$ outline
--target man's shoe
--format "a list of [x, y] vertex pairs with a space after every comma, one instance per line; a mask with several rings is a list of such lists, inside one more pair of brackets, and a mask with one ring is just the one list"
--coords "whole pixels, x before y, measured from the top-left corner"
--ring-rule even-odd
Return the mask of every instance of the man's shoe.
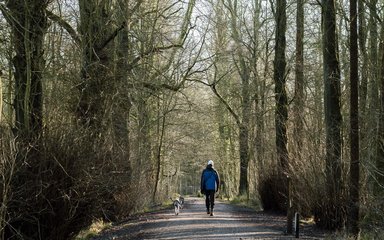
[[213, 208], [210, 213], [210, 216], [213, 216]]
[[207, 210], [207, 214], [210, 214], [210, 212], [208, 208]]

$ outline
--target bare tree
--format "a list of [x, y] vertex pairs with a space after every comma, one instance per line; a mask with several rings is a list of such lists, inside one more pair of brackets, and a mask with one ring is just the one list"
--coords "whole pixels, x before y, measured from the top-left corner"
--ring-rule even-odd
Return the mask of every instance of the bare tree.
[[[217, 86], [220, 81], [225, 78], [224, 77], [229, 71], [217, 71], [220, 67], [215, 69], [215, 78], [212, 84], [210, 84], [211, 88], [220, 101], [234, 118], [239, 131], [239, 141], [240, 174], [238, 194], [248, 196], [249, 192], [248, 173], [250, 156], [249, 155], [249, 129], [251, 114], [251, 104], [252, 104], [250, 96], [251, 67], [244, 50], [244, 40], [242, 37], [240, 27], [241, 17], [239, 14], [239, 7], [237, 1], [227, 0], [223, 0], [217, 3], [217, 14], [224, 14], [223, 9], [219, 9], [221, 5], [228, 11], [229, 19], [229, 24], [231, 31], [231, 38], [234, 43], [234, 50], [235, 54], [233, 59], [236, 67], [237, 72], [241, 82], [241, 104], [240, 102], [241, 110], [241, 114], [239, 114], [231, 107], [229, 103], [219, 92]], [[223, 38], [223, 33], [216, 44], [222, 44]], [[219, 57], [223, 52], [221, 49], [217, 53]], [[220, 34], [220, 28], [224, 26], [217, 26], [218, 31]], [[220, 58], [216, 57], [216, 61]], [[223, 46], [217, 46], [220, 48]]]
[[338, 57], [338, 47], [336, 27], [336, 14], [335, 1], [322, 0], [322, 6], [323, 56], [323, 75], [325, 88], [324, 95], [325, 122], [326, 132], [326, 195], [328, 200], [322, 210], [325, 218], [324, 227], [334, 229], [342, 227], [345, 217], [345, 209], [343, 204], [342, 193], [343, 184], [342, 180], [341, 157], [341, 123], [342, 123], [340, 98], [341, 94], [340, 83], [340, 71]]
[[[274, 71], [275, 93], [276, 106], [275, 115], [276, 141], [276, 146], [278, 162], [278, 175], [283, 179], [289, 176], [289, 164], [287, 144], [287, 131], [288, 109], [288, 102], [286, 90], [286, 60], [285, 56], [286, 46], [286, 38], [285, 34], [286, 30], [286, 1], [282, 0], [277, 2], [275, 14], [276, 27], [275, 38], [275, 48]], [[283, 199], [287, 197], [287, 186], [284, 186], [282, 191]]]
[[294, 138], [296, 142], [296, 152], [295, 157], [298, 162], [302, 160], [303, 135], [304, 119], [303, 115], [304, 113], [304, 51], [304, 15], [304, 0], [297, 0], [296, 27], [296, 52], [295, 75], [295, 89], [294, 116], [295, 120], [294, 131]]

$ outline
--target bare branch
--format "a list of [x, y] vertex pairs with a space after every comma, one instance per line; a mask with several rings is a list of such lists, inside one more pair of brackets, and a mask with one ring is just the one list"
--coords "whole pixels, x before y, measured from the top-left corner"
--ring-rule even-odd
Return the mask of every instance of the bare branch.
[[121, 30], [125, 28], [126, 23], [124, 22], [123, 22], [120, 27], [119, 27], [113, 32], [111, 34], [101, 45], [96, 47], [96, 49], [100, 50], [104, 48], [108, 43], [114, 39]]
[[135, 65], [142, 59], [154, 53], [158, 53], [168, 49], [175, 48], [181, 48], [182, 46], [183, 45], [175, 44], [174, 45], [164, 46], [159, 47], [155, 47], [151, 49], [137, 57], [130, 63], [128, 65], [128, 71], [132, 70]]
[[236, 122], [239, 127], [241, 126], [241, 122], [239, 117], [234, 111], [228, 103], [218, 92], [216, 88], [216, 84], [215, 83], [210, 85], [211, 88], [214, 93], [225, 106], [226, 108], [231, 114], [234, 118]]
[[61, 17], [48, 10], [45, 12], [47, 13], [47, 17], [58, 24], [62, 27], [69, 33], [72, 38], [76, 43], [76, 44], [80, 46], [81, 44], [81, 40], [75, 29], [66, 21]]
[[9, 13], [7, 9], [4, 5], [4, 4], [1, 3], [0, 6], [0, 10], [7, 21], [9, 23], [11, 23], [12, 20], [10, 15], [9, 14]]

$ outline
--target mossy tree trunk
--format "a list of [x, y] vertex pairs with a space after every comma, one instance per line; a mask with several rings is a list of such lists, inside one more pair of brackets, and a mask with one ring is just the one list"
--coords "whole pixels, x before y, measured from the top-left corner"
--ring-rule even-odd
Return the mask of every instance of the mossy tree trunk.
[[42, 132], [43, 121], [42, 118], [42, 81], [45, 64], [43, 47], [45, 35], [48, 27], [47, 18], [45, 11], [49, 1], [37, 1], [31, 0], [25, 1], [17, 0], [7, 1], [6, 5], [9, 10], [9, 17], [7, 17], [12, 29], [12, 37], [15, 54], [13, 59], [15, 86], [15, 96], [14, 101], [15, 117], [15, 131], [17, 135], [32, 138], [38, 137]]
[[109, 1], [91, 0], [79, 0], [80, 20], [80, 24], [79, 31], [81, 35], [82, 64], [81, 69], [80, 83], [78, 85], [80, 96], [77, 108], [77, 114], [79, 122], [86, 128], [91, 127], [96, 135], [97, 135], [105, 130], [108, 112], [106, 106], [107, 98], [111, 95], [109, 91], [113, 88], [112, 74], [113, 64], [113, 54], [112, 41], [119, 31], [125, 27], [124, 24], [117, 26], [111, 25], [111, 20], [110, 5]]

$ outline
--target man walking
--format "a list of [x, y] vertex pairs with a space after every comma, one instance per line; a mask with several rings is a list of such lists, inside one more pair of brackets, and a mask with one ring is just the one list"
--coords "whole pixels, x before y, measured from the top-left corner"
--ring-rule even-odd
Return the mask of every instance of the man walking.
[[215, 194], [218, 190], [220, 182], [219, 174], [218, 173], [213, 167], [213, 161], [209, 160], [206, 168], [203, 170], [201, 178], [201, 193], [206, 195], [206, 199], [205, 199], [207, 211], [207, 214], [210, 214], [210, 216], [213, 216], [213, 212], [214, 204]]

